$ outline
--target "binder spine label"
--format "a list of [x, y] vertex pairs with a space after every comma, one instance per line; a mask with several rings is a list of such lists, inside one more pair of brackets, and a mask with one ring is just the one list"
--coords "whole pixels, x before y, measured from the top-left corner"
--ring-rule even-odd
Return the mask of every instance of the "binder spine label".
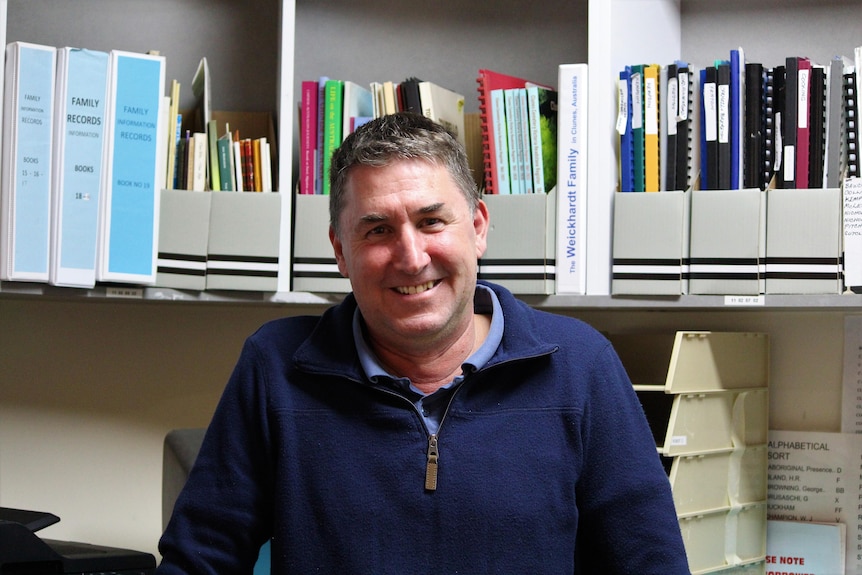
[[157, 235], [158, 202], [159, 192], [156, 188], [159, 112], [164, 83], [164, 61], [158, 59], [119, 55], [114, 60], [114, 94], [112, 126], [112, 159], [110, 173], [110, 208], [108, 273], [154, 276], [156, 261], [154, 247]]
[[82, 50], [69, 51], [67, 65], [67, 89], [65, 94], [57, 96], [66, 98], [61, 108], [65, 113], [57, 128], [62, 129], [63, 147], [62, 170], [58, 176], [62, 178], [63, 184], [59, 191], [62, 195], [62, 220], [60, 243], [60, 267], [68, 268], [95, 270], [99, 196], [101, 184], [105, 105], [108, 53]]
[[12, 141], [3, 144], [14, 146], [14, 168], [12, 197], [14, 222], [13, 253], [14, 274], [37, 274], [47, 279], [49, 258], [51, 172], [55, 51], [21, 46], [18, 58], [17, 90], [14, 105], [15, 136]]

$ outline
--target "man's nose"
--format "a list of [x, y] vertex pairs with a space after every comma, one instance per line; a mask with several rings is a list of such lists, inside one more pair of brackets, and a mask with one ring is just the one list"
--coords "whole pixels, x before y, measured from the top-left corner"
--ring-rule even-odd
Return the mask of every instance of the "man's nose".
[[427, 253], [424, 239], [420, 233], [413, 228], [408, 230], [402, 230], [399, 235], [394, 256], [396, 267], [401, 271], [411, 274], [419, 273], [428, 263], [430, 259]]

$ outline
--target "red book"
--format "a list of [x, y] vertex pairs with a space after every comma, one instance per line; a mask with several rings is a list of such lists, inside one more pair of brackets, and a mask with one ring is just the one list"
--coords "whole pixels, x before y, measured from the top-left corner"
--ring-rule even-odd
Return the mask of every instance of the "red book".
[[797, 116], [795, 120], [797, 128], [796, 151], [796, 175], [795, 180], [797, 189], [808, 187], [809, 181], [810, 122], [811, 68], [811, 63], [810, 59], [799, 57], [798, 62]]
[[497, 193], [497, 168], [496, 149], [494, 137], [494, 124], [491, 109], [491, 91], [497, 89], [523, 88], [530, 82], [524, 79], [496, 72], [486, 69], [480, 69], [477, 79], [479, 95], [480, 124], [483, 154], [485, 194], [492, 194]]
[[249, 137], [241, 141], [241, 155], [242, 163], [243, 189], [246, 191], [255, 191], [254, 161], [252, 141]]
[[318, 123], [317, 119], [318, 109], [318, 81], [303, 81], [301, 85], [300, 143], [300, 161], [299, 165], [300, 177], [300, 194], [315, 194], [315, 173], [317, 146], [317, 131]]

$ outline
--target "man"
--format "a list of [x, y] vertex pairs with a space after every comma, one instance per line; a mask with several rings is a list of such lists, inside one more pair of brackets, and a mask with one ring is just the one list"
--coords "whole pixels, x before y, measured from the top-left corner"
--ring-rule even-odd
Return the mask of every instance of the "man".
[[349, 278], [354, 292], [320, 317], [297, 317], [271, 321], [248, 339], [159, 548], [164, 556], [159, 573], [248, 573], [262, 543], [271, 538], [272, 573], [295, 574], [573, 574], [677, 575], [689, 572], [668, 482], [633, 388], [609, 342], [580, 321], [531, 309], [501, 287], [477, 282], [477, 261], [485, 249], [490, 216], [473, 183], [463, 150], [440, 126], [418, 115], [398, 114], [371, 121], [349, 137], [332, 157], [330, 236], [340, 271]]

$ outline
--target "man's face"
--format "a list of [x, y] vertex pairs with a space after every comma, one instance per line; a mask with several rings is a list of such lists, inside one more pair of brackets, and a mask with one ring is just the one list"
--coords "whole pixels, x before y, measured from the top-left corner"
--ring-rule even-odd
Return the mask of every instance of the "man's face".
[[488, 222], [487, 208], [482, 202], [471, 215], [467, 201], [444, 167], [437, 167], [421, 160], [406, 160], [381, 168], [362, 166], [352, 168], [337, 236], [329, 230], [340, 272], [349, 280], [373, 341], [396, 347], [441, 342], [465, 329], [472, 319], [477, 260], [485, 251]]

